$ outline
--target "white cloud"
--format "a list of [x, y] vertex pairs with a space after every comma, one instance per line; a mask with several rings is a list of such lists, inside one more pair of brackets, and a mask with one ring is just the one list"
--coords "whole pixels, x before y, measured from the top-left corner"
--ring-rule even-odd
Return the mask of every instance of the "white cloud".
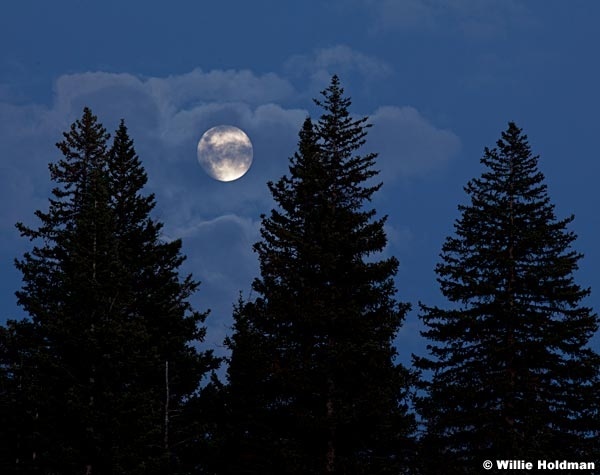
[[245, 103], [239, 102], [227, 102], [219, 103], [215, 102], [176, 111], [164, 118], [161, 130], [159, 131], [161, 139], [172, 146], [199, 139], [202, 132], [215, 125], [222, 124], [228, 124], [240, 127], [249, 134], [252, 141], [255, 134], [264, 131], [269, 127], [275, 127], [279, 129], [290, 129], [297, 133], [303, 120], [308, 115], [306, 111], [299, 109], [285, 109], [281, 106], [276, 104], [268, 104], [260, 105], [254, 108]]
[[248, 70], [215, 70], [208, 72], [204, 72], [200, 69], [195, 69], [189, 73], [165, 78], [153, 78], [148, 81], [149, 86], [155, 94], [160, 90], [160, 95], [168, 97], [170, 102], [176, 107], [182, 108], [196, 102], [225, 101], [239, 101], [252, 104], [286, 100], [296, 92], [289, 82], [273, 73], [269, 73], [258, 76]]
[[[242, 108], [248, 110], [273, 102], [279, 102], [294, 96], [294, 90], [289, 82], [272, 73], [257, 75], [249, 71], [204, 71], [196, 69], [188, 73], [160, 78], [154, 77], [145, 79], [125, 73], [89, 72], [61, 76], [57, 79], [54, 89], [54, 112], [71, 120], [79, 115], [83, 106], [89, 106], [106, 122], [115, 122], [124, 117], [141, 131], [148, 131], [171, 143], [188, 138], [192, 127], [204, 126], [196, 123], [205, 117], [210, 123], [212, 114], [223, 121], [234, 119], [238, 112], [232, 110]], [[202, 130], [197, 128], [193, 131], [194, 137]]]
[[[80, 117], [83, 106], [89, 106], [110, 132], [121, 118], [125, 119], [150, 178], [150, 182], [159, 193], [159, 198], [190, 199], [203, 203], [202, 210], [226, 212], [250, 197], [266, 201], [264, 178], [271, 179], [274, 173], [282, 173], [285, 169], [282, 165], [293, 150], [301, 124], [307, 114], [306, 110], [286, 108], [271, 101], [294, 97], [294, 90], [287, 81], [272, 73], [257, 75], [249, 71], [215, 71], [205, 72], [197, 69], [189, 73], [161, 78], [141, 78], [127, 73], [87, 72], [60, 76], [55, 82], [52, 106], [0, 104], [0, 149], [3, 159], [4, 178], [13, 183], [20, 183], [19, 191], [22, 196], [17, 202], [25, 206], [32, 201], [32, 190], [43, 196], [49, 196], [47, 164], [60, 156], [54, 145], [74, 120]], [[264, 173], [263, 178], [253, 172], [237, 189], [247, 189], [236, 196], [209, 186], [215, 195], [214, 200], [198, 200], [201, 191], [191, 183], [201, 178], [202, 171], [196, 162], [196, 145], [204, 130], [219, 124], [237, 125], [248, 133], [255, 149], [254, 172]], [[22, 210], [13, 211], [9, 200], [1, 211], [2, 217], [13, 216]], [[193, 173], [176, 171], [174, 164], [186, 165]], [[173, 201], [177, 215], [182, 206]]]
[[202, 285], [194, 303], [201, 309], [210, 308], [212, 313], [207, 323], [209, 327], [207, 342], [210, 346], [218, 348], [218, 354], [224, 354], [223, 348], [219, 349], [226, 334], [230, 332], [232, 321], [232, 306], [237, 300], [240, 291], [245, 298], [249, 295], [252, 281], [259, 273], [258, 260], [251, 246], [259, 240], [259, 221], [236, 214], [228, 214], [207, 220], [199, 219], [175, 230], [175, 234], [183, 238], [184, 250], [194, 250], [188, 253], [188, 258], [182, 270], [186, 272], [192, 272], [195, 278], [201, 281]]
[[[186, 223], [184, 226], [175, 228], [174, 232], [176, 236], [184, 238], [210, 232], [220, 226], [228, 224], [232, 224], [236, 226], [241, 230], [241, 234], [246, 238], [254, 238], [258, 237], [258, 231], [259, 227], [258, 222], [254, 221], [250, 218], [241, 216], [234, 214], [224, 214], [212, 219], [205, 220], [201, 219], [191, 223]], [[240, 233], [235, 233], [239, 235]]]
[[[53, 106], [0, 104], [0, 151], [3, 157], [4, 180], [19, 184], [16, 200], [5, 200], [0, 214], [10, 222], [29, 205], [48, 196], [50, 187], [46, 165], [60, 157], [53, 145], [80, 114], [84, 105], [90, 106], [110, 132], [121, 118], [125, 118], [150, 178], [151, 189], [156, 192], [162, 212], [174, 225], [199, 216], [212, 216], [269, 206], [272, 201], [264, 182], [276, 179], [287, 171], [288, 158], [293, 154], [301, 124], [307, 114], [305, 110], [285, 107], [271, 100], [294, 97], [294, 92], [287, 80], [273, 74], [256, 75], [248, 71], [217, 71], [205, 72], [197, 69], [189, 73], [163, 78], [143, 78], [124, 73], [92, 72], [60, 76], [56, 81]], [[386, 179], [425, 173], [443, 165], [458, 149], [460, 140], [451, 132], [438, 129], [411, 107], [383, 106], [370, 116], [373, 124], [367, 145], [380, 154], [379, 164]], [[248, 174], [233, 187], [226, 188], [207, 179], [196, 162], [196, 144], [202, 133], [212, 126], [225, 123], [235, 125], [245, 130], [253, 142], [255, 160]], [[317, 51], [314, 55], [296, 59], [318, 68], [326, 68], [337, 62], [361, 70], [366, 74], [385, 74], [388, 68], [385, 64], [342, 46]], [[5, 184], [4, 190], [15, 188]], [[246, 96], [248, 101], [236, 100]]]
[[383, 30], [397, 29], [404, 30], [419, 30], [429, 32], [455, 30], [472, 37], [482, 38], [495, 36], [504, 32], [512, 26], [522, 24], [529, 24], [531, 21], [524, 3], [512, 0], [359, 0], [373, 15], [376, 29]]
[[[61, 157], [54, 145], [74, 120], [80, 118], [83, 106], [89, 106], [110, 132], [121, 118], [125, 119], [139, 155], [149, 176], [148, 192], [156, 193], [158, 205], [153, 217], [165, 223], [165, 236], [183, 238], [184, 251], [189, 257], [184, 269], [204, 282], [197, 299], [199, 309], [213, 307], [213, 319], [207, 322], [210, 328], [219, 327], [216, 345], [231, 320], [231, 308], [239, 290], [247, 292], [253, 278], [258, 275], [258, 264], [251, 247], [259, 238], [259, 215], [274, 206], [265, 182], [277, 179], [288, 170], [288, 159], [295, 151], [300, 127], [307, 114], [306, 110], [288, 106], [298, 101], [298, 95], [286, 79], [272, 73], [259, 75], [249, 71], [202, 71], [198, 69], [182, 75], [144, 78], [125, 73], [90, 72], [60, 76], [56, 81], [52, 105], [11, 105], [0, 102], [0, 199], [0, 233], [12, 239], [3, 241], [14, 250], [21, 247], [13, 227], [16, 220], [34, 223], [33, 210], [46, 208], [51, 186], [46, 165]], [[380, 155], [379, 165], [384, 179], [423, 174], [442, 166], [458, 149], [459, 141], [451, 132], [438, 129], [411, 107], [384, 106], [371, 115], [373, 125], [366, 144]], [[245, 131], [253, 142], [254, 162], [247, 174], [233, 183], [221, 183], [208, 178], [196, 161], [196, 144], [205, 130], [219, 124], [233, 124]], [[297, 67], [310, 69], [314, 80], [328, 81], [334, 69], [344, 69], [369, 78], [384, 78], [390, 68], [384, 63], [341, 45], [295, 59]], [[408, 237], [390, 228], [390, 246], [396, 247]]]
[[370, 117], [370, 121], [373, 125], [369, 132], [368, 149], [379, 153], [378, 166], [381, 170], [380, 177], [387, 182], [402, 176], [422, 175], [442, 167], [460, 150], [460, 139], [450, 131], [437, 128], [429, 122], [413, 107], [384, 106], [377, 109]]
[[101, 91], [114, 92], [118, 89], [136, 90], [154, 99], [160, 110], [171, 108], [177, 109], [187, 108], [191, 105], [200, 103], [241, 101], [250, 104], [259, 104], [268, 102], [285, 100], [294, 94], [294, 90], [289, 82], [273, 73], [264, 74], [259, 76], [248, 70], [216, 70], [205, 72], [199, 68], [187, 73], [162, 77], [141, 78], [127, 73], [89, 72], [64, 75], [57, 79], [54, 89], [56, 101], [58, 108], [68, 107], [75, 99], [92, 95]]
[[228, 214], [207, 220], [199, 219], [182, 227], [176, 228], [174, 234], [182, 238], [186, 248], [195, 249], [194, 253], [189, 255], [190, 262], [188, 266], [192, 268], [194, 273], [205, 285], [209, 285], [214, 289], [219, 288], [221, 292], [229, 293], [231, 297], [225, 301], [228, 307], [232, 304], [238, 291], [249, 288], [252, 278], [258, 274], [258, 261], [252, 250], [253, 244], [259, 240], [259, 234], [260, 222], [251, 218], [234, 214]]
[[[16, 105], [0, 102], [0, 237], [11, 260], [2, 263], [6, 268], [30, 244], [19, 238], [13, 224], [18, 220], [37, 227], [39, 223], [32, 213], [37, 209], [46, 210], [52, 184], [49, 179], [47, 164], [61, 158], [54, 145], [81, 114], [84, 106], [89, 106], [109, 131], [113, 131], [121, 117], [125, 119], [139, 155], [149, 176], [148, 192], [156, 192], [158, 206], [152, 216], [165, 224], [165, 237], [183, 237], [183, 252], [189, 256], [181, 272], [190, 273], [204, 282], [199, 293], [192, 298], [198, 309], [213, 308], [213, 317], [207, 321], [211, 345], [219, 345], [231, 319], [231, 308], [239, 290], [247, 290], [259, 270], [251, 246], [258, 238], [258, 222], [252, 220], [272, 205], [266, 182], [285, 173], [288, 158], [293, 152], [300, 126], [307, 114], [305, 110], [286, 108], [283, 103], [294, 98], [294, 90], [287, 81], [272, 73], [260, 75], [247, 71], [193, 71], [186, 74], [161, 78], [144, 78], [124, 73], [90, 72], [59, 76], [55, 83], [53, 101], [50, 106], [32, 104]], [[203, 132], [212, 126], [225, 123], [237, 125], [248, 133], [254, 145], [254, 163], [247, 175], [233, 183], [218, 183], [206, 176], [196, 160], [196, 145]]]
[[383, 79], [389, 76], [392, 68], [385, 62], [379, 59], [354, 50], [345, 45], [337, 45], [320, 49], [309, 55], [294, 55], [285, 64], [286, 72], [302, 78], [310, 77], [311, 89], [320, 89], [328, 84], [333, 74], [346, 76], [352, 73], [357, 73], [364, 78], [370, 80]]

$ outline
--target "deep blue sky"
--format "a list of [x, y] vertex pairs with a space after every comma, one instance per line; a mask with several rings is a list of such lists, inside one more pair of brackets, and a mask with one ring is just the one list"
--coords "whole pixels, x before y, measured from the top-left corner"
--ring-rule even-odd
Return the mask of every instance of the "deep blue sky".
[[[374, 0], [240, 1], [198, 2], [57, 0], [53, 2], [26, 0], [1, 5], [0, 23], [0, 321], [23, 316], [13, 297], [21, 282], [12, 261], [31, 246], [13, 229], [16, 220], [35, 225], [34, 209], [46, 209], [51, 186], [46, 164], [61, 157], [54, 145], [87, 104], [111, 132], [124, 117], [150, 179], [148, 190], [157, 193], [158, 207], [155, 216], [165, 223], [166, 237], [182, 237], [188, 259], [183, 270], [204, 282], [193, 301], [200, 310], [210, 308], [208, 344], [219, 346], [231, 323], [231, 307], [240, 290], [246, 296], [259, 268], [250, 246], [258, 239], [259, 217], [273, 206], [265, 183], [284, 174], [289, 156], [294, 152], [300, 125], [307, 114], [319, 115], [312, 102], [336, 72], [353, 101], [353, 113], [371, 116], [372, 126], [367, 149], [380, 152], [379, 166], [385, 186], [373, 202], [380, 214], [389, 214], [387, 254], [396, 255], [402, 264], [397, 279], [399, 300], [442, 304], [433, 270], [444, 238], [451, 232], [466, 181], [482, 173], [479, 161], [484, 146], [493, 146], [510, 119], [523, 127], [539, 160], [560, 218], [575, 213], [576, 249], [585, 254], [576, 281], [593, 289], [588, 303], [597, 310], [600, 296], [599, 251], [595, 243], [600, 232], [597, 139], [600, 135], [599, 2], [546, 0]], [[196, 144], [204, 130], [224, 122], [243, 128], [254, 143], [255, 163], [247, 175], [234, 183], [220, 183], [208, 178], [196, 161]], [[402, 360], [407, 360], [411, 351], [423, 352], [416, 311], [412, 311], [397, 340]]]

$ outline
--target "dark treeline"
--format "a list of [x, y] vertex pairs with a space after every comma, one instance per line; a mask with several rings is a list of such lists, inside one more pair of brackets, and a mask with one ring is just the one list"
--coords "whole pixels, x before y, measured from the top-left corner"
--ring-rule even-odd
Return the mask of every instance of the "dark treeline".
[[[485, 171], [465, 187], [470, 203], [460, 207], [454, 235], [446, 238], [436, 271], [447, 305], [443, 308], [420, 305], [428, 354], [414, 356], [412, 368], [396, 362], [405, 349], [393, 345], [410, 305], [398, 300], [394, 279], [399, 261], [380, 256], [386, 245], [385, 220], [369, 204], [380, 187], [374, 154], [360, 154], [370, 126], [365, 118], [352, 118], [349, 101], [335, 75], [316, 103], [323, 113], [316, 121], [306, 118], [287, 175], [268, 185], [277, 206], [262, 217], [261, 240], [254, 245], [261, 272], [252, 284], [254, 298], [234, 304], [234, 324], [225, 343], [231, 354], [224, 362], [202, 347], [207, 314], [193, 309], [188, 300], [199, 284], [190, 276], [180, 276], [182, 241], [163, 242], [160, 223], [151, 217], [155, 197], [143, 193], [147, 178], [123, 121], [112, 139], [88, 108], [57, 145], [63, 158], [49, 167], [54, 187], [47, 211], [35, 211], [39, 227], [16, 224], [22, 236], [32, 241], [32, 249], [14, 262], [24, 278], [16, 299], [29, 317], [0, 327], [0, 473], [41, 475], [210, 474], [332, 474], [343, 475], [482, 473], [482, 462], [502, 460], [595, 462], [600, 449], [600, 357], [587, 344], [598, 328], [598, 316], [582, 303], [591, 291], [576, 284], [573, 275], [582, 256], [571, 247], [576, 237], [568, 228], [574, 217], [557, 218], [535, 156], [522, 130], [511, 122], [493, 149], [486, 148], [481, 161]], [[220, 364], [227, 368], [225, 382], [215, 376]]]

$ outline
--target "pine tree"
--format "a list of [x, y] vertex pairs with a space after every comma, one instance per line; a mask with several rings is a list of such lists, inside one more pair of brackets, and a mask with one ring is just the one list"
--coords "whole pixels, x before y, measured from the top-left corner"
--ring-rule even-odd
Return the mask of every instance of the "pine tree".
[[352, 119], [349, 112], [350, 99], [345, 98], [338, 78], [334, 76], [321, 101], [315, 101], [324, 111], [316, 126], [308, 118], [301, 129], [298, 151], [291, 160], [289, 174], [268, 185], [278, 207], [262, 218], [261, 239], [254, 247], [260, 262], [261, 276], [252, 285], [258, 296], [254, 301], [240, 303], [236, 309], [234, 333], [227, 343], [232, 351], [229, 369], [229, 409], [234, 427], [230, 430], [231, 462], [244, 473], [345, 473], [362, 474], [397, 473], [411, 426], [403, 401], [407, 388], [408, 372], [393, 361], [396, 355], [393, 340], [403, 320], [408, 305], [396, 303], [393, 277], [399, 264], [395, 258], [375, 260], [386, 244], [384, 218], [375, 219], [376, 211], [364, 207], [381, 185], [373, 183], [375, 154], [359, 155], [357, 150], [364, 144], [368, 126], [367, 119]]
[[50, 166], [51, 178], [56, 182], [48, 213], [35, 212], [42, 224], [37, 230], [18, 223], [21, 234], [41, 244], [15, 263], [23, 275], [23, 289], [17, 293], [18, 301], [30, 316], [37, 344], [32, 348], [27, 363], [31, 369], [23, 390], [28, 407], [23, 416], [34, 413], [36, 429], [31, 444], [37, 456], [24, 471], [28, 473], [177, 473], [177, 455], [174, 446], [181, 445], [182, 421], [177, 419], [185, 409], [185, 401], [196, 391], [202, 375], [216, 364], [210, 352], [200, 353], [191, 345], [204, 337], [204, 330], [199, 327], [206, 315], [192, 310], [188, 298], [198, 285], [190, 276], [180, 282], [177, 270], [185, 258], [181, 254], [181, 241], [163, 242], [160, 237], [161, 224], [151, 219], [150, 214], [155, 205], [154, 197], [140, 194], [147, 178], [122, 121], [111, 147], [107, 143], [110, 136], [87, 107], [81, 119], [75, 122], [57, 145], [65, 158]]
[[567, 229], [573, 218], [557, 219], [544, 180], [526, 137], [514, 123], [510, 123], [494, 149], [485, 149], [481, 162], [486, 168], [481, 177], [470, 181], [465, 188], [471, 204], [459, 206], [460, 216], [455, 225], [455, 236], [446, 239], [436, 271], [443, 295], [453, 304], [450, 309], [422, 306], [422, 318], [427, 328], [422, 334], [431, 341], [429, 358], [416, 358], [417, 367], [431, 372], [431, 379], [425, 383], [426, 394], [417, 403], [425, 423], [424, 458], [433, 463], [430, 473], [438, 473], [441, 465], [447, 473], [480, 473], [483, 460], [595, 460], [589, 444], [598, 436], [596, 387], [599, 371], [599, 357], [587, 345], [598, 326], [598, 317], [581, 302], [591, 292], [575, 283], [573, 274], [582, 255], [571, 248], [576, 235]]
[[0, 473], [27, 473], [30, 467], [35, 464], [36, 450], [36, 433], [38, 429], [38, 414], [35, 403], [37, 385], [32, 384], [31, 374], [34, 367], [34, 355], [32, 350], [40, 345], [31, 323], [26, 321], [19, 322], [8, 321], [5, 327], [0, 327]]
[[[129, 323], [137, 327], [131, 332], [144, 336], [144, 345], [137, 360], [132, 361], [139, 380], [134, 387], [137, 393], [142, 387], [149, 393], [147, 413], [161, 416], [161, 425], [153, 421], [154, 428], [160, 428], [160, 451], [149, 439], [146, 459], [151, 459], [152, 454], [162, 453], [167, 462], [171, 459], [171, 470], [191, 462], [183, 460], [179, 453], [189, 453], [188, 444], [194, 440], [188, 429], [188, 403], [197, 390], [202, 376], [217, 366], [218, 361], [209, 350], [200, 354], [191, 343], [204, 341], [206, 329], [200, 326], [208, 315], [193, 310], [187, 299], [197, 290], [199, 284], [189, 275], [180, 282], [177, 270], [186, 258], [181, 253], [182, 241], [162, 242], [160, 236], [163, 225], [151, 219], [150, 214], [155, 206], [154, 195], [144, 196], [140, 194], [148, 179], [137, 156], [123, 120], [116, 132], [113, 145], [108, 155], [108, 166], [112, 205], [115, 212], [116, 230], [119, 246], [116, 252], [121, 266], [121, 289], [128, 299], [122, 298], [126, 315], [130, 315]], [[136, 408], [132, 416], [134, 420], [139, 417], [140, 409], [138, 403], [129, 405]], [[120, 432], [124, 443], [131, 439], [127, 433]], [[167, 468], [157, 469], [157, 473], [164, 473]], [[159, 461], [154, 461], [155, 468], [160, 466]], [[140, 428], [139, 433], [150, 433]]]
[[[107, 186], [102, 166], [108, 134], [87, 109], [81, 120], [73, 124], [64, 141], [56, 144], [65, 156], [59, 163], [50, 165], [51, 178], [60, 185], [53, 189], [49, 213], [35, 212], [42, 224], [37, 230], [16, 224], [22, 235], [42, 243], [15, 263], [23, 275], [23, 289], [17, 293], [18, 302], [31, 316], [38, 346], [28, 351], [30, 358], [23, 363], [32, 370], [23, 387], [32, 391], [23, 398], [31, 403], [25, 414], [36, 419], [36, 428], [32, 443], [32, 456], [27, 458], [31, 465], [24, 470], [71, 470], [88, 465], [98, 453], [97, 421], [93, 420], [98, 366], [93, 363], [97, 329], [93, 323], [102, 320], [97, 307], [104, 278], [110, 266], [105, 257], [110, 255], [110, 233], [103, 229], [110, 221], [106, 204]], [[24, 427], [31, 426], [32, 421], [22, 421]]]

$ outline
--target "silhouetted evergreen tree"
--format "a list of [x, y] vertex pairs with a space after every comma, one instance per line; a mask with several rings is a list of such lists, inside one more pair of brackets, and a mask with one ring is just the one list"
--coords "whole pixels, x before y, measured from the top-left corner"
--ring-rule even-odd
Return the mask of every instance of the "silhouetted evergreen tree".
[[[197, 390], [201, 377], [216, 364], [210, 352], [200, 353], [191, 345], [203, 338], [205, 330], [199, 327], [206, 315], [192, 310], [188, 298], [198, 285], [190, 276], [180, 281], [177, 270], [185, 258], [181, 254], [181, 241], [163, 242], [160, 236], [161, 225], [149, 216], [155, 204], [154, 197], [140, 194], [147, 178], [122, 121], [109, 150], [107, 144], [109, 136], [87, 107], [81, 119], [75, 122], [57, 145], [65, 157], [50, 167], [51, 177], [56, 183], [48, 212], [35, 212], [42, 224], [37, 230], [18, 223], [21, 234], [39, 243], [16, 264], [23, 275], [23, 288], [17, 294], [19, 304], [30, 314], [34, 347], [18, 349], [25, 357], [22, 363], [13, 358], [8, 365], [18, 369], [27, 367], [22, 385], [12, 376], [11, 387], [22, 393], [27, 406], [21, 413], [22, 439], [28, 440], [35, 457], [30, 457], [22, 473], [64, 473], [123, 474], [178, 473], [178, 448], [185, 444], [182, 416], [186, 401]], [[35, 427], [33, 435], [25, 429], [33, 416]], [[15, 341], [26, 341], [20, 335]]]
[[299, 148], [291, 160], [289, 174], [268, 185], [278, 207], [262, 218], [261, 241], [254, 246], [260, 261], [261, 275], [252, 286], [259, 297], [250, 302], [240, 302], [236, 308], [234, 333], [227, 343], [232, 351], [229, 369], [228, 410], [230, 417], [227, 473], [298, 474], [344, 473], [363, 474], [398, 473], [408, 448], [407, 439], [412, 427], [403, 402], [407, 389], [408, 371], [394, 362], [396, 351], [392, 344], [408, 306], [395, 301], [396, 290], [393, 280], [398, 264], [396, 258], [376, 259], [385, 246], [384, 218], [375, 219], [376, 211], [364, 207], [381, 185], [373, 183], [375, 154], [359, 155], [357, 150], [364, 144], [367, 131], [366, 118], [352, 119], [349, 112], [350, 100], [344, 97], [338, 78], [334, 76], [321, 101], [315, 101], [324, 111], [316, 126], [307, 118], [300, 133]]
[[40, 342], [31, 322], [24, 321], [20, 322], [8, 321], [5, 328], [0, 326], [0, 473], [28, 473], [28, 468], [35, 464], [37, 441], [37, 434], [39, 430], [39, 420], [37, 407], [34, 401], [42, 396], [39, 392], [39, 385], [34, 382], [31, 376], [35, 367], [34, 349], [40, 346]]
[[557, 219], [548, 195], [543, 175], [538, 169], [538, 157], [532, 154], [527, 137], [511, 122], [494, 149], [486, 148], [481, 162], [486, 168], [481, 177], [470, 181], [465, 188], [471, 204], [459, 206], [461, 214], [455, 225], [455, 236], [447, 238], [436, 270], [443, 295], [453, 304], [449, 309], [422, 306], [422, 318], [428, 329], [422, 333], [431, 341], [430, 358], [415, 358], [417, 367], [431, 372], [431, 379], [425, 383], [426, 395], [417, 402], [425, 423], [423, 461], [430, 462], [429, 473], [438, 473], [442, 466], [445, 473], [481, 473], [481, 463], [487, 459], [594, 461], [597, 455], [590, 446], [598, 436], [597, 403], [598, 355], [587, 346], [598, 325], [598, 317], [581, 302], [591, 291], [576, 284], [573, 275], [581, 255], [570, 247], [577, 237], [566, 228], [573, 218]]
[[227, 372], [227, 385], [212, 384], [216, 393], [213, 397], [220, 400], [215, 406], [215, 411], [218, 415], [218, 423], [215, 427], [214, 436], [216, 452], [212, 461], [211, 466], [215, 473], [225, 474], [232, 473], [246, 474], [255, 473], [288, 473], [296, 462], [289, 458], [289, 454], [277, 449], [279, 441], [277, 439], [290, 420], [275, 408], [272, 400], [278, 389], [274, 386], [275, 350], [273, 342], [267, 335], [261, 332], [256, 324], [254, 303], [248, 304], [240, 297], [234, 309], [234, 317], [233, 334], [225, 340], [225, 346], [231, 350]]
[[[178, 277], [178, 269], [185, 259], [181, 252], [181, 240], [162, 242], [160, 238], [161, 224], [151, 219], [150, 214], [155, 205], [154, 195], [143, 196], [139, 193], [148, 181], [123, 122], [120, 123], [109, 155], [108, 172], [112, 191], [111, 196], [116, 222], [115, 229], [119, 244], [118, 255], [126, 280], [121, 281], [121, 287], [128, 292], [129, 300], [123, 299], [126, 314], [136, 317], [129, 321], [137, 327], [137, 334], [142, 329], [146, 339], [140, 357], [131, 361], [140, 376], [136, 391], [143, 386], [154, 396], [148, 399], [154, 407], [148, 407], [148, 414], [161, 414], [160, 434], [162, 451], [149, 442], [145, 445], [149, 450], [147, 460], [161, 451], [171, 462], [171, 471], [178, 474], [181, 467], [195, 464], [189, 458], [191, 451], [188, 444], [196, 445], [201, 435], [190, 432], [189, 402], [196, 392], [202, 376], [217, 366], [218, 361], [210, 351], [199, 353], [191, 343], [204, 341], [206, 329], [200, 326], [207, 316], [191, 309], [188, 299], [199, 286], [189, 275], [181, 282]], [[123, 443], [130, 438], [126, 432], [122, 432]], [[140, 374], [145, 363], [148, 372], [145, 376]], [[135, 409], [132, 418], [139, 417], [139, 409]], [[130, 423], [121, 423], [125, 429]], [[156, 473], [165, 473], [164, 468]]]

